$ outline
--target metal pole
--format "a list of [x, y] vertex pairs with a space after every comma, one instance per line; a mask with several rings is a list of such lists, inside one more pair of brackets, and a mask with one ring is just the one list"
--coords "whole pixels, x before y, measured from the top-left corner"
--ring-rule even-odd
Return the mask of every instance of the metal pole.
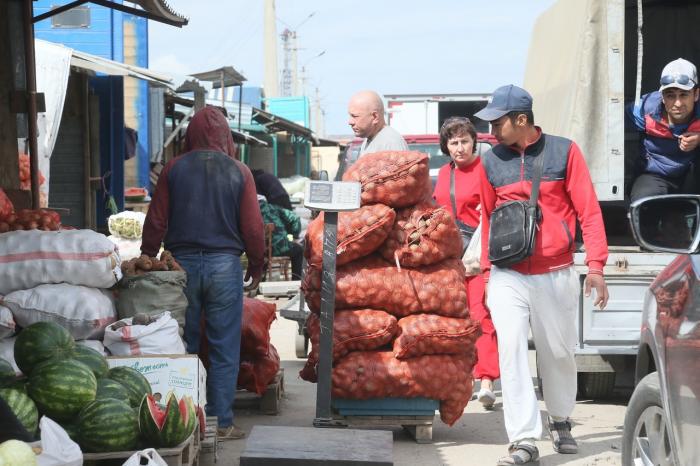
[[324, 211], [324, 235], [322, 269], [321, 292], [320, 331], [320, 343], [316, 407], [316, 417], [313, 422], [314, 427], [326, 427], [332, 425], [331, 402], [332, 375], [333, 329], [335, 300], [336, 274], [337, 221], [338, 212]]
[[36, 85], [36, 74], [35, 51], [33, 17], [33, 0], [24, 0], [24, 21], [25, 60], [26, 78], [26, 90], [28, 110], [27, 111], [28, 133], [28, 141], [30, 160], [31, 190], [32, 200], [32, 208], [37, 210], [40, 206], [39, 189], [38, 147], [37, 108], [36, 96], [37, 92]]
[[222, 68], [221, 73], [221, 79], [220, 77], [221, 83], [221, 105], [225, 110], [225, 96], [224, 91], [225, 93], [224, 82], [224, 71]]
[[239, 89], [239, 99], [238, 120], [238, 130], [240, 133], [241, 129], [242, 107], [242, 88], [243, 84], [241, 83], [240, 82]]

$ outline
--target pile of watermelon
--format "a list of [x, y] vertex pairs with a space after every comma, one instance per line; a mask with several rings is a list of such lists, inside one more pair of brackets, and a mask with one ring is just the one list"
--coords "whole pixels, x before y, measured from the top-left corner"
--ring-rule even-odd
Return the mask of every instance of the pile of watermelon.
[[132, 450], [150, 447], [174, 447], [186, 440], [194, 431], [197, 420], [194, 402], [190, 397], [177, 398], [173, 393], [168, 394], [165, 406], [159, 405], [152, 394], [151, 386], [145, 377], [135, 369], [126, 366], [109, 368], [105, 357], [94, 349], [76, 344], [69, 332], [60, 325], [50, 322], [40, 322], [28, 326], [19, 333], [14, 346], [15, 360], [23, 375], [17, 377], [10, 363], [0, 358], [0, 394], [29, 433], [36, 436], [39, 415], [45, 415], [59, 423], [85, 452], [107, 452]]

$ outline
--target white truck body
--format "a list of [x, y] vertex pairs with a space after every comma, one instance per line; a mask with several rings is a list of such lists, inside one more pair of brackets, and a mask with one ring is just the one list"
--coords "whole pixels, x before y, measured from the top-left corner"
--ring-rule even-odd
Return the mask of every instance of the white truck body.
[[[490, 94], [478, 93], [470, 94], [385, 94], [384, 97], [387, 103], [388, 123], [402, 135], [438, 134], [440, 126], [445, 119], [451, 116], [465, 116], [470, 117], [487, 104]], [[474, 119], [478, 132], [488, 132], [488, 124]]]
[[[577, 323], [578, 341], [576, 351], [579, 374], [579, 388], [584, 396], [598, 397], [610, 394], [617, 376], [619, 383], [625, 374], [631, 384], [640, 331], [642, 307], [646, 289], [661, 269], [673, 259], [674, 255], [641, 252], [634, 242], [626, 216], [628, 201], [624, 198], [632, 179], [631, 168], [638, 154], [638, 133], [625, 129], [625, 105], [634, 101], [640, 88], [643, 94], [658, 89], [658, 79], [664, 63], [678, 57], [682, 51], [656, 46], [659, 40], [675, 39], [672, 35], [663, 36], [670, 26], [649, 26], [646, 22], [665, 21], [657, 15], [674, 15], [663, 2], [642, 2], [651, 8], [644, 12], [644, 41], [655, 44], [642, 49], [647, 56], [637, 56], [637, 0], [560, 0], [538, 18], [533, 30], [523, 86], [533, 95], [535, 123], [549, 133], [571, 138], [580, 146], [586, 159], [603, 213], [610, 246], [610, 255], [605, 271], [611, 298], [605, 311], [594, 309], [590, 298], [581, 297]], [[575, 262], [583, 282], [587, 269], [584, 263], [585, 253], [576, 253]]]

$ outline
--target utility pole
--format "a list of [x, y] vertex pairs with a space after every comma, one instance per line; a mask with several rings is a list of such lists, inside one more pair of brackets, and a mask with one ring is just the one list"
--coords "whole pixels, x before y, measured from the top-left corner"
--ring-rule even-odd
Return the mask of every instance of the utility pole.
[[298, 50], [297, 35], [296, 30], [292, 31], [291, 42], [292, 46], [291, 51], [291, 69], [292, 95], [297, 96], [299, 95], [298, 81], [297, 54]]
[[325, 132], [324, 125], [324, 113], [321, 107], [321, 99], [319, 89], [317, 86], [315, 89], [314, 114], [314, 131], [318, 136], [323, 137]]
[[300, 90], [294, 95], [302, 95], [306, 96], [306, 84], [308, 80], [308, 75], [306, 71], [306, 66], [312, 61], [322, 56], [326, 53], [326, 49], [316, 55], [305, 61], [301, 68], [301, 72], [299, 78], [299, 82]]
[[264, 89], [266, 97], [275, 97], [279, 96], [279, 81], [277, 55], [277, 42], [276, 23], [275, 0], [265, 0], [264, 9], [264, 57], [265, 62], [264, 75]]
[[292, 48], [292, 39], [293, 31], [285, 28], [281, 35], [283, 45], [284, 59], [284, 65], [282, 75], [282, 83], [281, 87], [283, 96], [291, 96], [293, 91], [291, 62]]

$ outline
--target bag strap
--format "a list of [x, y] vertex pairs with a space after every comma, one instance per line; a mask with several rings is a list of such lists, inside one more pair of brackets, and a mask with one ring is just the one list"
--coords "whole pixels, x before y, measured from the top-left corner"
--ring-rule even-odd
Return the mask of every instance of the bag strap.
[[455, 166], [454, 162], [450, 162], [450, 168], [451, 166], [450, 175], [450, 195], [453, 213], [455, 220], [457, 219], [457, 212], [455, 196]]
[[547, 140], [546, 135], [543, 134], [544, 142], [543, 149], [538, 155], [535, 162], [535, 170], [533, 175], [531, 195], [529, 202], [530, 207], [536, 207], [539, 194], [540, 183], [541, 179], [546, 151]]

